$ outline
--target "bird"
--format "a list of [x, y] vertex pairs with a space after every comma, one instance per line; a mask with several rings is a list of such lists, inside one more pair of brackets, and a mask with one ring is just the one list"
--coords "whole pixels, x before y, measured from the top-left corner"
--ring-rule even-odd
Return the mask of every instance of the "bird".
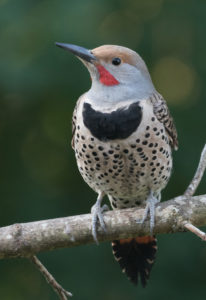
[[177, 150], [178, 146], [177, 131], [166, 102], [160, 93], [156, 91], [146, 64], [138, 53], [126, 47], [114, 45], [103, 45], [92, 50], [72, 44], [62, 43], [56, 43], [57, 46], [74, 54], [86, 67], [90, 73], [91, 81], [91, 88], [79, 98], [74, 109], [72, 120], [72, 148], [74, 149], [78, 168], [84, 180], [98, 195], [96, 202], [91, 208], [92, 218], [91, 230], [94, 239], [98, 244], [98, 225], [106, 232], [103, 212], [109, 208], [106, 204], [101, 206], [104, 196], [108, 197], [112, 209], [120, 209], [145, 206], [145, 210], [142, 219], [136, 222], [144, 225], [145, 219], [149, 218], [150, 226], [150, 235], [141, 237], [123, 239], [112, 241], [112, 247], [113, 253], [121, 268], [131, 282], [137, 285], [139, 281], [145, 287], [149, 278], [150, 273], [156, 257], [157, 241], [153, 231], [155, 223], [155, 206], [161, 199], [161, 192], [167, 184], [172, 170], [172, 150]]

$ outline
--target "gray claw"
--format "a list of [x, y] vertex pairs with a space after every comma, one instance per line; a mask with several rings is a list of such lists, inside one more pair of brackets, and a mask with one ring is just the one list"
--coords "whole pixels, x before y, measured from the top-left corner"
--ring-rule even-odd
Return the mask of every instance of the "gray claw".
[[101, 202], [103, 198], [103, 194], [100, 194], [97, 199], [96, 203], [94, 205], [91, 210], [92, 218], [92, 234], [95, 241], [98, 245], [97, 232], [97, 226], [99, 221], [100, 227], [104, 230], [102, 231], [106, 232], [106, 228], [105, 223], [103, 217], [103, 212], [104, 212], [110, 209], [109, 208], [106, 204], [101, 207]]
[[143, 217], [141, 220], [139, 220], [135, 221], [139, 224], [143, 224], [145, 221], [148, 215], [150, 216], [150, 234], [153, 235], [153, 231], [155, 223], [155, 204], [159, 202], [157, 198], [155, 197], [154, 196], [152, 192], [148, 195], [147, 202]]

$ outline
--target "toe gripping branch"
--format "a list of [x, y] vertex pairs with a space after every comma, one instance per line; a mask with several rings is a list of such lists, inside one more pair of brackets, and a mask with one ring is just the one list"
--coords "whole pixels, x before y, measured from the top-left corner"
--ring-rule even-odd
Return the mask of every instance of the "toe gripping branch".
[[105, 223], [103, 217], [103, 212], [104, 212], [110, 209], [109, 208], [106, 204], [101, 207], [102, 199], [103, 201], [104, 193], [103, 192], [99, 193], [96, 203], [92, 206], [91, 210], [92, 218], [92, 234], [94, 239], [97, 244], [99, 244], [98, 242], [97, 233], [98, 221], [100, 225], [100, 227], [104, 230], [102, 231], [106, 232], [106, 228]]
[[[103, 201], [104, 193], [102, 192], [98, 195], [96, 203], [92, 206], [91, 210], [92, 218], [92, 234], [95, 241], [98, 245], [97, 231], [98, 227], [98, 223], [104, 232], [106, 232], [106, 228], [103, 216], [103, 213], [109, 209], [107, 205], [103, 205], [101, 208], [102, 199]], [[151, 236], [153, 235], [153, 231], [155, 222], [155, 205], [160, 201], [157, 197], [156, 198], [151, 190], [149, 196], [148, 194], [147, 202], [143, 217], [141, 220], [137, 220], [137, 223], [142, 224], [144, 223], [148, 215], [150, 216], [150, 230]]]
[[150, 232], [152, 236], [153, 232], [153, 231], [155, 223], [155, 206], [160, 200], [156, 197], [154, 195], [152, 191], [151, 190], [149, 196], [148, 194], [147, 202], [143, 217], [141, 220], [137, 220], [138, 225], [139, 224], [143, 224], [145, 221], [148, 215], [150, 216]]

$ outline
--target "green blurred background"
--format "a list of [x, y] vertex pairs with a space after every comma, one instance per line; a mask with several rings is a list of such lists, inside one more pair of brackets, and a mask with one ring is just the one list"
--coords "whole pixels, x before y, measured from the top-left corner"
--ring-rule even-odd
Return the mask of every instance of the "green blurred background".
[[[35, 0], [0, 0], [0, 167], [0, 226], [16, 223], [88, 213], [96, 198], [95, 194], [82, 180], [76, 166], [73, 152], [70, 146], [72, 112], [78, 97], [90, 87], [90, 80], [87, 71], [75, 57], [54, 46], [55, 41], [77, 44], [91, 49], [103, 44], [117, 44], [129, 47], [139, 52], [146, 62], [158, 91], [163, 94], [175, 119], [179, 135], [179, 151], [174, 154], [174, 168], [173, 175], [163, 195], [164, 200], [183, 193], [193, 175], [198, 162], [201, 150], [205, 142], [206, 112], [206, 0], [127, 0], [79, 0], [73, 1]], [[190, 233], [178, 234], [159, 236], [159, 250], [157, 260], [147, 288], [135, 287], [131, 285], [113, 258], [109, 243], [59, 250], [39, 255], [40, 259], [63, 285], [74, 293], [75, 299], [116, 299], [121, 300], [144, 299], [204, 299], [206, 291], [206, 245]], [[0, 299], [9, 300], [58, 299], [38, 272], [27, 260], [21, 259], [0, 261]], [[199, 194], [206, 191], [204, 178], [198, 190]]]

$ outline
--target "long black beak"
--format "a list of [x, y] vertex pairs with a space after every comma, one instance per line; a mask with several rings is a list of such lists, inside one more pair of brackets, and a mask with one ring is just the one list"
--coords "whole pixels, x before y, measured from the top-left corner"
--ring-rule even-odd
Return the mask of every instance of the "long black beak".
[[91, 52], [91, 51], [87, 49], [76, 45], [70, 44], [60, 43], [56, 42], [55, 45], [66, 50], [70, 52], [79, 57], [88, 62], [92, 62], [97, 59], [96, 58]]

